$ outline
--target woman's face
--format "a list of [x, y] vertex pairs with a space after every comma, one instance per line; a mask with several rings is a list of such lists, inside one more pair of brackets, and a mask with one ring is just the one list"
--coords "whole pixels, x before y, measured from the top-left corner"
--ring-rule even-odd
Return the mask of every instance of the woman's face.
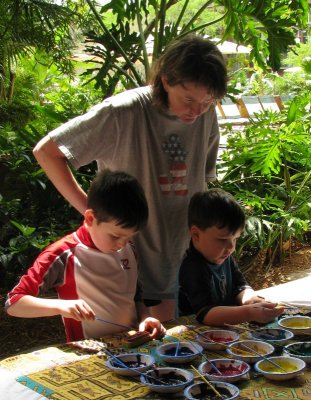
[[211, 96], [208, 89], [204, 86], [192, 82], [188, 82], [171, 86], [168, 83], [166, 78], [162, 77], [163, 86], [168, 96], [169, 110], [173, 113], [183, 122], [191, 125], [199, 116], [208, 111], [211, 107], [215, 105], [216, 99]]

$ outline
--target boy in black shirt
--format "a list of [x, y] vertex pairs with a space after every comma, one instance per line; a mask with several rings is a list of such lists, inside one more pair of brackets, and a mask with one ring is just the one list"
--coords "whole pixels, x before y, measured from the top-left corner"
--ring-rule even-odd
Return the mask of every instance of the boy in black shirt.
[[188, 211], [188, 224], [191, 236], [190, 246], [186, 252], [179, 273], [179, 307], [180, 315], [196, 314], [198, 322], [212, 326], [219, 326], [225, 323], [236, 324], [243, 322], [254, 321], [262, 323], [270, 322], [283, 312], [283, 308], [276, 308], [277, 304], [266, 301], [262, 298], [257, 296], [255, 292], [248, 284], [231, 255], [235, 249], [236, 243], [243, 231], [245, 223], [245, 216], [243, 210], [230, 194], [220, 189], [211, 189], [205, 192], [196, 193], [191, 199]]

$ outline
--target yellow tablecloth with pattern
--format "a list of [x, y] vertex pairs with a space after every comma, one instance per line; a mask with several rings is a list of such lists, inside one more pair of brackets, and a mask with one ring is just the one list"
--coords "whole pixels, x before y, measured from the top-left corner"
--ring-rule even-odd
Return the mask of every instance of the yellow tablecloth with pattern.
[[[39, 350], [28, 354], [23, 354], [0, 361], [0, 367], [13, 371], [20, 371], [16, 379], [19, 383], [49, 399], [58, 400], [100, 400], [109, 399], [113, 400], [134, 399], [163, 399], [172, 398], [183, 399], [183, 394], [165, 395], [154, 393], [140, 383], [139, 379], [118, 376], [105, 367], [105, 363], [107, 356], [103, 354], [88, 354], [68, 344]], [[276, 382], [270, 381], [252, 371], [248, 378], [234, 384], [239, 387], [241, 395], [240, 400], [262, 400], [267, 399], [272, 400], [311, 399], [311, 369], [308, 365], [303, 374], [295, 379], [282, 382]], [[192, 317], [179, 319], [177, 323], [166, 324], [167, 334], [161, 341], [156, 340], [131, 349], [124, 348], [123, 342], [124, 334], [120, 334], [109, 337], [104, 337], [100, 339], [112, 353], [117, 354], [130, 351], [137, 352], [146, 352], [155, 356], [158, 365], [164, 364], [156, 356], [156, 347], [166, 342], [177, 340], [194, 340], [196, 333], [186, 327], [191, 327], [201, 332], [209, 328], [197, 324]], [[204, 354], [210, 359], [215, 358], [228, 357], [225, 351], [214, 353], [205, 350]], [[204, 359], [199, 358], [193, 364], [196, 368]], [[190, 369], [189, 364], [177, 365], [182, 368]], [[195, 380], [201, 380], [195, 373]]]

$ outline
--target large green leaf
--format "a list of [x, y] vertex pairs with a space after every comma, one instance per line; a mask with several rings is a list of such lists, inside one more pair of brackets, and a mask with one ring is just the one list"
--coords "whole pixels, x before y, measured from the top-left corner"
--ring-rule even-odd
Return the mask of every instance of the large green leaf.
[[297, 29], [306, 26], [308, 15], [308, 0], [280, 0], [276, 1], [266, 0], [255, 0], [251, 1], [245, 0], [218, 0], [215, 2], [223, 6], [230, 11], [226, 16], [226, 29], [224, 33], [223, 39], [230, 38], [234, 38], [239, 43], [250, 45], [252, 48], [251, 57], [264, 69], [267, 64], [274, 70], [280, 69], [281, 56], [293, 46], [297, 43], [295, 41]]

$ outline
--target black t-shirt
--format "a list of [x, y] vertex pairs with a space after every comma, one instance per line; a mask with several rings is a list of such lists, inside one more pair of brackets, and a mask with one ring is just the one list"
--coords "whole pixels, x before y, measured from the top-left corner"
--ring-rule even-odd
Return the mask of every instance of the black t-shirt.
[[228, 257], [223, 264], [218, 265], [207, 262], [203, 255], [196, 250], [190, 241], [190, 245], [186, 252], [179, 271], [179, 311], [180, 315], [196, 314], [197, 320], [202, 324], [204, 317], [211, 308], [222, 305], [237, 305], [236, 300], [236, 296], [245, 289], [250, 287], [235, 262], [232, 256]]

